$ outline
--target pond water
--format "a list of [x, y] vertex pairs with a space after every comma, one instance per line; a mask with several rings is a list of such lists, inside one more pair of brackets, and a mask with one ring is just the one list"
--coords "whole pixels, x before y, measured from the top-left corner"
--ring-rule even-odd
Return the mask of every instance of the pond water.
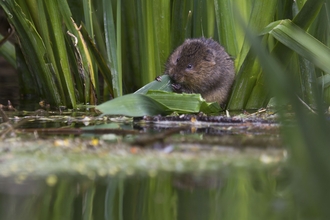
[[289, 219], [296, 214], [290, 200], [291, 195], [287, 188], [288, 182], [280, 166], [258, 167], [230, 166], [226, 165], [217, 171], [200, 174], [186, 173], [161, 172], [156, 174], [113, 175], [95, 178], [87, 178], [70, 174], [49, 175], [44, 177], [27, 178], [18, 176], [14, 178], [1, 178], [0, 182], [1, 190], [0, 194], [1, 214], [1, 219], [123, 219], [162, 219], [166, 220], [181, 219], [269, 219]]
[[0, 144], [0, 219], [145, 219], [266, 219], [270, 216], [274, 219], [289, 219], [297, 213], [291, 199], [292, 195], [289, 189], [290, 178], [286, 162], [286, 151], [282, 146], [279, 136], [278, 124], [271, 121], [237, 118], [213, 117], [211, 123], [203, 120], [204, 116], [185, 116], [166, 118], [161, 117], [133, 119], [123, 117], [115, 118], [101, 118], [94, 114], [83, 112], [48, 112], [44, 111], [24, 112], [6, 112], [10, 122], [1, 124], [2, 140]]

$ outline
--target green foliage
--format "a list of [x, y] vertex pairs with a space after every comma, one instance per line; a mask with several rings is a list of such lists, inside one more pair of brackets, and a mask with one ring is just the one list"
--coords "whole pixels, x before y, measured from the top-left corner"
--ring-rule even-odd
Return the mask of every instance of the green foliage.
[[[73, 0], [39, 1], [8, 0], [0, 2], [8, 17], [9, 22], [14, 26], [19, 39], [21, 52], [17, 52], [17, 63], [24, 76], [21, 80], [22, 93], [31, 93], [31, 88], [37, 88], [38, 96], [57, 106], [62, 105], [76, 107], [77, 103], [98, 104], [112, 97], [117, 97], [125, 93], [130, 93], [153, 80], [157, 76], [163, 74], [165, 62], [170, 53], [187, 38], [196, 37], [211, 37], [220, 42], [234, 58], [237, 76], [227, 108], [231, 110], [254, 109], [266, 106], [273, 95], [265, 84], [265, 72], [255, 54], [250, 51], [250, 42], [246, 40], [246, 34], [235, 15], [239, 13], [249, 28], [262, 37], [262, 45], [284, 64], [289, 73], [298, 83], [297, 95], [308, 104], [315, 105], [312, 93], [321, 91], [325, 102], [330, 103], [329, 75], [327, 64], [329, 57], [329, 27], [328, 4], [324, 4], [325, 0], [307, 1], [289, 1], [285, 0], [269, 1], [253, 0], [243, 1], [215, 0], [199, 1], [163, 0], [156, 2], [148, 0], [131, 1], [125, 0], [99, 0], [95, 1], [81, 0], [82, 5]], [[15, 58], [14, 47], [7, 46], [0, 49], [12, 63]], [[296, 31], [304, 34], [297, 38]]]
[[134, 117], [139, 117], [143, 116], [148, 115], [152, 116], [161, 114], [162, 115], [170, 114], [174, 112], [179, 113], [194, 113], [203, 112], [207, 114], [218, 114], [221, 110], [218, 103], [208, 103], [202, 98], [200, 94], [179, 94], [171, 92], [150, 90], [145, 94], [139, 93], [125, 95], [106, 102], [96, 107], [99, 110], [105, 115], [124, 115]]
[[[285, 68], [286, 62], [280, 62], [276, 59], [262, 47], [260, 47], [260, 41], [246, 27], [247, 39], [252, 45], [252, 49], [257, 56], [265, 73], [265, 80], [270, 89], [276, 96], [277, 101], [279, 105], [284, 105], [290, 103], [295, 114], [288, 124], [288, 118], [284, 112], [280, 110], [280, 115], [284, 123], [282, 129], [284, 138], [290, 152], [290, 158], [292, 175], [294, 198], [298, 205], [302, 216], [309, 218], [318, 218], [315, 216], [321, 216], [325, 219], [330, 218], [330, 212], [327, 206], [330, 197], [327, 188], [330, 183], [330, 164], [328, 161], [329, 153], [329, 144], [330, 140], [329, 136], [330, 128], [327, 118], [324, 114], [323, 101], [317, 92], [313, 91], [310, 95], [314, 101], [316, 110], [315, 114], [311, 114], [300, 102], [297, 96], [300, 89], [300, 85], [293, 74], [289, 74]], [[312, 61], [326, 72], [328, 72], [326, 65], [328, 53], [328, 48], [313, 38], [301, 28], [295, 25], [290, 21], [280, 21], [271, 25], [271, 31], [267, 32], [284, 44], [291, 48], [296, 47], [295, 51], [305, 57]], [[310, 87], [315, 90], [315, 85]], [[323, 54], [326, 57], [318, 57]], [[314, 48], [307, 49], [309, 46]], [[321, 59], [316, 61], [313, 59]]]
[[159, 114], [170, 114], [174, 112], [179, 113], [195, 113], [202, 112], [206, 114], [218, 114], [221, 109], [218, 103], [208, 103], [202, 98], [200, 94], [181, 94], [173, 93], [170, 79], [168, 75], [162, 75], [152, 82], [144, 86], [133, 94], [126, 95], [106, 102], [96, 107], [99, 110], [105, 115], [116, 115], [120, 114], [130, 116], [158, 115]]

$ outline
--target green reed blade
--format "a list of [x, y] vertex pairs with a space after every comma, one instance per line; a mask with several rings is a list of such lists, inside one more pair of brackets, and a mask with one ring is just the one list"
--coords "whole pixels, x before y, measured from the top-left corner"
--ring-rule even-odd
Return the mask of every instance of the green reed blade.
[[[90, 0], [83, 0], [84, 18], [84, 22], [86, 26], [86, 28], [89, 34], [89, 36], [93, 36], [94, 41], [95, 39], [94, 35], [93, 22], [93, 10], [92, 1]], [[97, 66], [93, 64], [91, 68], [93, 68], [91, 74], [92, 72], [91, 77], [92, 85], [95, 88], [97, 97], [100, 97], [100, 80], [98, 77], [97, 70]], [[91, 59], [89, 65], [94, 63], [96, 62], [91, 56]], [[86, 65], [85, 68], [86, 70]]]
[[[4, 57], [12, 66], [16, 68], [16, 60], [15, 47], [11, 42], [7, 41], [2, 45], [0, 47], [0, 55]], [[0, 33], [0, 41], [3, 40], [4, 36], [3, 37]]]
[[102, 0], [103, 6], [103, 20], [104, 24], [105, 38], [107, 54], [107, 60], [108, 64], [110, 67], [112, 75], [112, 82], [113, 86], [114, 96], [117, 97], [122, 95], [122, 89], [121, 74], [118, 70], [118, 63], [117, 50], [121, 50], [120, 45], [117, 45], [116, 34], [115, 21], [113, 13], [112, 2], [107, 0]]
[[[58, 70], [62, 68], [58, 65], [58, 59], [54, 56], [56, 56], [53, 49], [55, 49], [53, 42], [54, 36], [49, 26], [51, 26], [49, 16], [47, 11], [46, 10], [44, 1], [38, 1], [37, 3], [38, 19], [37, 24], [38, 30], [45, 45], [47, 51], [46, 60], [47, 64], [50, 68], [56, 79], [56, 84], [61, 96], [61, 98], [66, 97], [66, 95], [64, 95], [63, 82], [61, 78], [60, 71]], [[52, 40], [50, 35], [52, 35]]]
[[239, 47], [240, 47], [242, 43], [238, 41], [237, 36], [237, 28], [236, 23], [234, 19], [234, 12], [232, 6], [232, 4], [230, 0], [214, 0], [215, 15], [219, 41], [226, 49], [226, 50], [231, 56], [236, 57], [239, 51]]
[[[268, 33], [270, 34], [282, 43], [297, 53], [313, 62], [315, 65], [322, 69], [326, 72], [330, 74], [330, 65], [329, 67], [330, 59], [330, 48], [323, 44], [319, 41], [289, 20], [284, 20], [278, 23], [275, 23], [275, 25]], [[270, 26], [274, 26], [271, 23]]]
[[[158, 56], [157, 63], [154, 75], [153, 76], [160, 75], [163, 73], [164, 69], [165, 63], [171, 51], [170, 41], [171, 27], [171, 22], [170, 24], [171, 18], [171, 1], [169, 0], [160, 0], [157, 4], [153, 4], [154, 27], [155, 37], [155, 47], [158, 48], [155, 52], [155, 56]], [[150, 78], [153, 79], [152, 76]]]
[[104, 59], [104, 58], [98, 50], [94, 42], [88, 35], [86, 28], [82, 24], [81, 33], [83, 37], [83, 38], [91, 52], [91, 53], [95, 59], [101, 73], [105, 81], [108, 86], [109, 91], [112, 97], [114, 97], [112, 82], [112, 76], [111, 72]]
[[119, 94], [118, 93], [119, 96], [123, 95], [122, 68], [122, 16], [121, 12], [122, 12], [121, 0], [117, 0], [116, 17], [116, 42], [117, 48], [116, 52], [117, 60], [117, 76], [113, 76], [113, 77], [117, 77], [118, 88]]
[[[63, 85], [65, 85], [64, 90], [68, 96], [70, 105], [74, 108], [76, 107], [76, 102], [75, 91], [73, 83], [72, 75], [71, 74], [69, 60], [67, 55], [67, 51], [62, 26], [62, 18], [61, 14], [59, 10], [59, 5], [58, 1], [45, 1], [45, 5], [50, 19], [50, 30], [51, 38], [53, 46], [54, 53], [61, 79]], [[62, 99], [66, 99], [63, 96]]]
[[63, 104], [57, 88], [53, 77], [46, 60], [44, 59], [47, 53], [43, 42], [35, 27], [31, 21], [25, 14], [30, 14], [26, 11], [24, 12], [20, 6], [16, 1], [0, 1], [0, 4], [8, 15], [8, 19], [11, 24], [15, 27], [16, 32], [20, 38], [21, 48], [25, 58], [27, 66], [29, 67], [31, 73], [33, 73], [38, 86], [42, 97], [47, 99], [51, 104], [58, 106]]

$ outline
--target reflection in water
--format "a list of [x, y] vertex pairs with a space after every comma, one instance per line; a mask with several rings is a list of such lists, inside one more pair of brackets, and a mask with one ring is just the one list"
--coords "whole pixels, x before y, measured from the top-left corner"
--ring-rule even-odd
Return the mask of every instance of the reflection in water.
[[287, 186], [286, 178], [281, 174], [279, 166], [248, 169], [246, 167], [230, 166], [214, 172], [199, 175], [186, 173], [182, 174], [165, 172], [156, 175], [114, 176], [99, 178], [92, 180], [87, 178], [70, 175], [51, 175], [45, 178], [37, 177], [24, 180], [25, 176], [19, 176], [15, 178], [0, 178], [0, 219], [22, 219], [26, 220], [43, 219], [98, 219], [132, 219], [169, 220], [178, 219], [182, 220], [207, 219], [269, 219], [270, 215], [274, 219], [290, 219], [295, 214], [287, 198], [291, 197], [286, 190]]

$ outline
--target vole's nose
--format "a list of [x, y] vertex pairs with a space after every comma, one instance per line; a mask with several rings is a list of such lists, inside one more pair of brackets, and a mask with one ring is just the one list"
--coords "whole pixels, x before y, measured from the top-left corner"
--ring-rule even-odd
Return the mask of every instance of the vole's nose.
[[177, 82], [181, 79], [180, 74], [174, 73], [173, 72], [170, 76], [171, 80], [175, 82]]

